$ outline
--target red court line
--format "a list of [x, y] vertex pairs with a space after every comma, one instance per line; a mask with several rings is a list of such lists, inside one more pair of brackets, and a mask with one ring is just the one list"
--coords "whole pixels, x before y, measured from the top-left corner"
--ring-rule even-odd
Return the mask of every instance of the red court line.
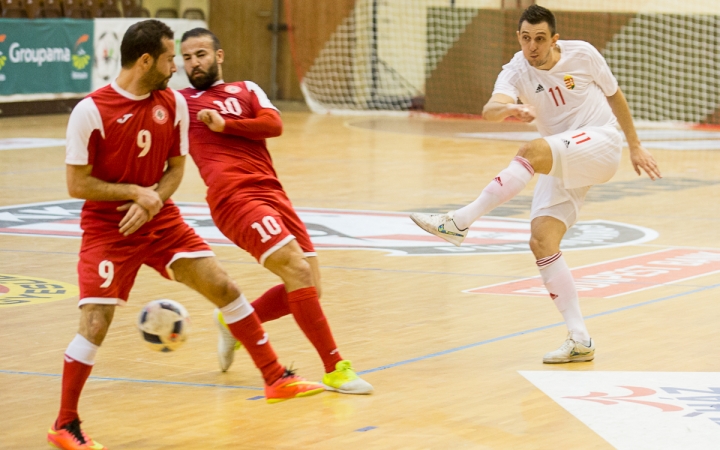
[[[720, 272], [720, 251], [684, 249], [667, 249], [659, 251], [613, 260], [571, 269], [580, 297], [611, 298]], [[462, 291], [468, 293], [506, 295], [537, 296], [549, 296], [539, 276]]]

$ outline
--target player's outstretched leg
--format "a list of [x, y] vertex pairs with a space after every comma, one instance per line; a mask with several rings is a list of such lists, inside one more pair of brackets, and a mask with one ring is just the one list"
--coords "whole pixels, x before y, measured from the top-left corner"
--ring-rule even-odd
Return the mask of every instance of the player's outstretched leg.
[[261, 305], [260, 299], [255, 302], [269, 320], [276, 316], [290, 312], [305, 335], [315, 348], [323, 363], [326, 373], [322, 380], [327, 390], [350, 394], [370, 394], [374, 388], [355, 373], [351, 362], [343, 359], [336, 344], [327, 319], [320, 305], [318, 288], [320, 277], [319, 265], [316, 257], [306, 257], [297, 240], [293, 240], [265, 258], [264, 266], [283, 280], [287, 294], [283, 294], [277, 286], [266, 293]]
[[219, 331], [218, 348], [218, 360], [221, 370], [225, 373], [230, 367], [234, 360], [235, 351], [239, 350], [243, 346], [233, 335], [226, 324], [220, 309], [216, 308], [213, 312], [214, 321]]
[[461, 229], [454, 220], [454, 212], [450, 212], [445, 214], [436, 214], [412, 213], [410, 217], [420, 228], [449, 242], [457, 246], [461, 245], [467, 235], [469, 230], [469, 226]]
[[171, 266], [175, 279], [185, 284], [203, 295], [218, 306], [224, 321], [233, 337], [245, 347], [265, 380], [265, 390], [267, 401], [273, 403], [293, 398], [319, 394], [325, 389], [320, 383], [309, 382], [287, 371], [279, 362], [276, 354], [270, 343], [269, 338], [253, 308], [235, 284], [227, 275], [214, 258], [208, 257], [199, 258], [182, 258], [175, 261]]
[[478, 198], [469, 205], [447, 214], [430, 214], [414, 213], [410, 216], [413, 221], [424, 230], [458, 246], [463, 242], [472, 223], [498, 206], [508, 201], [520, 193], [532, 178], [535, 172], [529, 161], [521, 156], [516, 156], [507, 168], [500, 172], [484, 189]]
[[[291, 314], [288, 306], [287, 297], [284, 284], [280, 284], [268, 290], [256, 300], [252, 302], [252, 306], [261, 323], [265, 323], [285, 316]], [[214, 320], [219, 331], [218, 348], [218, 359], [220, 367], [223, 372], [227, 371], [233, 363], [235, 352], [242, 347], [242, 344], [233, 336], [224, 320], [222, 313], [216, 308], [213, 314]]]
[[358, 376], [355, 372], [350, 361], [342, 359], [336, 344], [326, 317], [321, 308], [316, 287], [312, 286], [295, 290], [288, 293], [288, 305], [296, 321], [303, 332], [316, 349], [324, 364], [326, 373], [323, 378], [323, 383], [328, 390], [349, 394], [369, 394], [373, 392], [373, 386]]

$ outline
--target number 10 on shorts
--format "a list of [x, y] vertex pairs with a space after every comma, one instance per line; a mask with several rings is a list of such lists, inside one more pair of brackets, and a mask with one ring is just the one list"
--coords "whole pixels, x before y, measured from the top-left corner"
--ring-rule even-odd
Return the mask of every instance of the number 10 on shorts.
[[250, 226], [254, 229], [257, 230], [260, 235], [261, 239], [261, 243], [264, 243], [271, 239], [273, 235], [277, 235], [281, 233], [281, 229], [280, 226], [274, 217], [270, 216], [266, 216], [259, 222], [255, 222]]

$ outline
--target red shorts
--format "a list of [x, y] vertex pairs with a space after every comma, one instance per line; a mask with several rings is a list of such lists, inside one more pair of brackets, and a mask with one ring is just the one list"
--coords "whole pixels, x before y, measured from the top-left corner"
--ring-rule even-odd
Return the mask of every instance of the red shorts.
[[227, 199], [211, 209], [212, 217], [216, 225], [224, 235], [238, 246], [251, 254], [260, 264], [264, 264], [265, 259], [275, 251], [282, 247], [295, 238], [306, 256], [315, 256], [315, 250], [304, 224], [299, 218], [286, 194], [280, 189], [256, 191], [243, 191], [231, 198]]
[[148, 227], [152, 221], [130, 236], [124, 237], [116, 228], [105, 232], [87, 231], [83, 234], [78, 267], [80, 290], [80, 304], [101, 304], [122, 305], [126, 303], [136, 276], [142, 264], [153, 268], [166, 278], [173, 279], [172, 271], [169, 266], [175, 261], [182, 258], [198, 258], [215, 256], [209, 246], [182, 219], [178, 213], [176, 219], [155, 229]]

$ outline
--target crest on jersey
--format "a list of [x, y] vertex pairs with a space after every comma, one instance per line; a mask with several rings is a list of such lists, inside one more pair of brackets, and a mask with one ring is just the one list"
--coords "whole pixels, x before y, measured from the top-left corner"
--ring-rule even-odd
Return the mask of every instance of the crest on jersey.
[[168, 119], [168, 112], [166, 108], [161, 105], [157, 105], [152, 109], [152, 114], [153, 120], [157, 123], [161, 125], [166, 123]]
[[571, 90], [574, 89], [575, 85], [574, 80], [572, 76], [568, 74], [565, 74], [564, 77], [564, 82], [566, 87]]
[[224, 88], [225, 92], [229, 94], [236, 94], [240, 92], [241, 92], [242, 89], [238, 86], [234, 85], [229, 85]]

